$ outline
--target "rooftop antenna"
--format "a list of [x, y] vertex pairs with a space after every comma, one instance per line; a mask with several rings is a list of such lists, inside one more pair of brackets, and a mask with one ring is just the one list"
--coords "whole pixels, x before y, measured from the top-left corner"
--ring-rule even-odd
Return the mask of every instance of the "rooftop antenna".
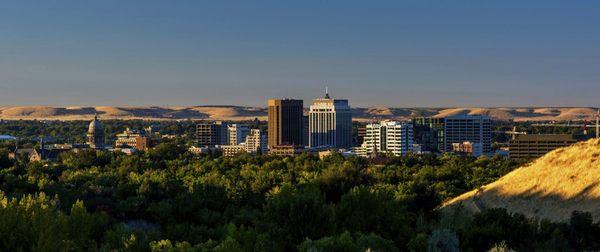
[[330, 97], [328, 92], [328, 88], [326, 85], [325, 90], [325, 99], [330, 99]]

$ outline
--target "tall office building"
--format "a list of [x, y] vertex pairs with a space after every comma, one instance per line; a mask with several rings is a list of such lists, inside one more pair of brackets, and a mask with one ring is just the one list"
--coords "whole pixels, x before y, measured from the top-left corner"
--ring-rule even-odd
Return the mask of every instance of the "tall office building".
[[371, 156], [374, 152], [383, 153], [390, 153], [397, 156], [404, 155], [412, 150], [413, 142], [413, 126], [412, 124], [393, 121], [383, 121], [379, 123], [374, 123], [366, 125], [366, 133], [364, 137], [364, 141], [361, 147], [360, 156]]
[[211, 148], [220, 145], [224, 145], [228, 144], [228, 124], [220, 121], [215, 122], [203, 123], [196, 125], [196, 145], [199, 147], [207, 147]]
[[303, 100], [287, 99], [270, 99], [268, 102], [268, 147], [270, 149], [276, 146], [285, 145], [291, 145], [296, 146], [303, 145]]
[[255, 153], [259, 152], [262, 154], [266, 154], [268, 150], [267, 141], [266, 137], [260, 129], [252, 129], [248, 135], [247, 136], [244, 143], [246, 150], [246, 152], [251, 153]]
[[445, 137], [445, 119], [443, 118], [420, 117], [412, 120], [413, 126], [413, 131], [415, 143], [419, 144], [423, 151], [436, 152], [443, 152], [446, 150]]
[[246, 137], [244, 141], [239, 144], [233, 145], [227, 145], [221, 146], [223, 151], [223, 155], [229, 157], [238, 155], [242, 153], [256, 154], [258, 153], [263, 154], [267, 153], [267, 144], [266, 137], [260, 129], [252, 129]]
[[309, 117], [307, 116], [303, 116], [303, 123], [302, 121], [303, 129], [303, 141], [302, 145], [304, 146], [308, 146], [309, 144]]
[[228, 125], [228, 143], [226, 144], [233, 145], [238, 145], [245, 141], [246, 137], [250, 132], [250, 128], [248, 126], [239, 124], [230, 124], [232, 125]]
[[353, 140], [353, 145], [356, 146], [360, 146], [364, 141], [364, 137], [365, 137], [367, 132], [366, 125], [361, 125], [356, 128], [356, 135], [354, 135]]
[[449, 152], [453, 150], [453, 143], [460, 143], [469, 142], [472, 143], [482, 143], [482, 149], [484, 153], [491, 152], [491, 120], [489, 117], [480, 115], [461, 115], [459, 116], [448, 117], [444, 119], [445, 147], [444, 151]]
[[350, 107], [347, 100], [343, 99], [332, 99], [326, 91], [325, 97], [320, 99], [314, 99], [309, 111], [309, 147], [316, 147], [348, 148], [352, 146], [352, 117]]

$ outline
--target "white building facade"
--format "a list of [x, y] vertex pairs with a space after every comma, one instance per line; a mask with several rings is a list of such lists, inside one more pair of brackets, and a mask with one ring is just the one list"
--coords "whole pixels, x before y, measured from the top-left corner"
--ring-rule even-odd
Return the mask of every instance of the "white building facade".
[[390, 153], [396, 156], [404, 155], [413, 150], [413, 125], [409, 123], [398, 122], [394, 121], [381, 121], [383, 122], [368, 124], [366, 127], [366, 134], [362, 145], [358, 154], [362, 156], [371, 156], [374, 152], [381, 153]]
[[351, 110], [347, 99], [331, 99], [327, 93], [323, 99], [315, 99], [310, 107], [309, 116], [309, 147], [351, 148], [352, 144], [352, 119]]
[[230, 124], [232, 125], [228, 125], [228, 144], [231, 145], [238, 145], [245, 141], [246, 137], [250, 132], [250, 128], [246, 125], [234, 124]]
[[260, 153], [265, 154], [267, 153], [268, 149], [268, 144], [266, 134], [265, 134], [259, 129], [252, 129], [249, 134], [248, 134], [244, 143], [246, 150], [246, 152], [251, 153], [256, 153], [260, 151]]
[[266, 154], [268, 150], [268, 144], [266, 135], [259, 129], [251, 129], [247, 135], [242, 143], [233, 145], [227, 145], [221, 146], [222, 152], [223, 150], [223, 155], [229, 157], [238, 155], [242, 153], [257, 154]]

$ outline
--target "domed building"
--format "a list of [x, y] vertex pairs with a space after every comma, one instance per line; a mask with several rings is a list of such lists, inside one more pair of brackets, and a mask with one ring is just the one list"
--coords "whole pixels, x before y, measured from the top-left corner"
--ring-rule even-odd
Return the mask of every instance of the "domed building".
[[94, 118], [94, 120], [90, 122], [87, 133], [87, 143], [90, 147], [91, 148], [102, 148], [104, 145], [104, 131], [102, 123], [98, 119], [98, 118], [97, 114]]

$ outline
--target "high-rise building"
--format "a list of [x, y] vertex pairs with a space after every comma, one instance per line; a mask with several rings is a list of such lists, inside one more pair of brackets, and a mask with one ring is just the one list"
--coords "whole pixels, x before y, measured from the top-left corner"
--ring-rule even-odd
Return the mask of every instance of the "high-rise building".
[[202, 123], [196, 125], [196, 146], [201, 147], [207, 147], [211, 148], [220, 145], [224, 145], [228, 144], [228, 124], [217, 120], [217, 122]]
[[422, 147], [422, 151], [435, 152], [444, 152], [446, 148], [445, 139], [445, 126], [444, 118], [419, 117], [412, 120], [413, 126], [414, 141]]
[[444, 120], [445, 147], [444, 151], [449, 152], [453, 150], [453, 144], [458, 143], [469, 142], [474, 144], [477, 143], [481, 143], [483, 152], [486, 153], [491, 152], [491, 120], [489, 117], [480, 115], [462, 115], [458, 116], [447, 117]]
[[269, 150], [275, 146], [284, 145], [292, 145], [296, 146], [303, 145], [303, 100], [287, 99], [270, 99], [268, 102], [268, 144]]
[[309, 117], [307, 116], [303, 116], [303, 122], [302, 120], [303, 130], [303, 141], [302, 146], [308, 146], [309, 144]]
[[409, 123], [398, 122], [394, 121], [383, 121], [379, 123], [373, 123], [366, 125], [366, 135], [364, 136], [364, 140], [359, 153], [362, 156], [372, 156], [375, 152], [380, 153], [389, 153], [397, 156], [404, 155], [412, 150], [413, 144], [413, 125]]
[[252, 129], [243, 142], [239, 144], [233, 145], [227, 145], [221, 146], [223, 151], [223, 155], [229, 157], [238, 155], [242, 153], [248, 153], [253, 154], [260, 153], [264, 154], [267, 153], [267, 144], [266, 137], [260, 129]]
[[265, 134], [259, 129], [252, 129], [249, 134], [248, 134], [244, 143], [246, 150], [246, 152], [251, 153], [255, 153], [259, 152], [263, 154], [266, 154], [268, 150], [267, 147], [267, 140]]
[[366, 136], [367, 130], [365, 125], [361, 125], [356, 128], [356, 134], [353, 140], [354, 140], [353, 146], [360, 146], [364, 141], [364, 137]]
[[246, 137], [250, 132], [250, 128], [249, 127], [245, 125], [235, 124], [230, 124], [232, 125], [228, 125], [228, 144], [231, 145], [238, 145], [245, 141]]
[[347, 100], [343, 99], [332, 99], [327, 92], [324, 98], [314, 99], [309, 111], [309, 147], [316, 147], [348, 148], [352, 146], [352, 117], [350, 107]]
[[104, 134], [104, 129], [102, 124], [98, 118], [97, 114], [91, 122], [90, 122], [86, 136], [87, 141], [86, 141], [90, 148], [103, 148], [105, 139]]

